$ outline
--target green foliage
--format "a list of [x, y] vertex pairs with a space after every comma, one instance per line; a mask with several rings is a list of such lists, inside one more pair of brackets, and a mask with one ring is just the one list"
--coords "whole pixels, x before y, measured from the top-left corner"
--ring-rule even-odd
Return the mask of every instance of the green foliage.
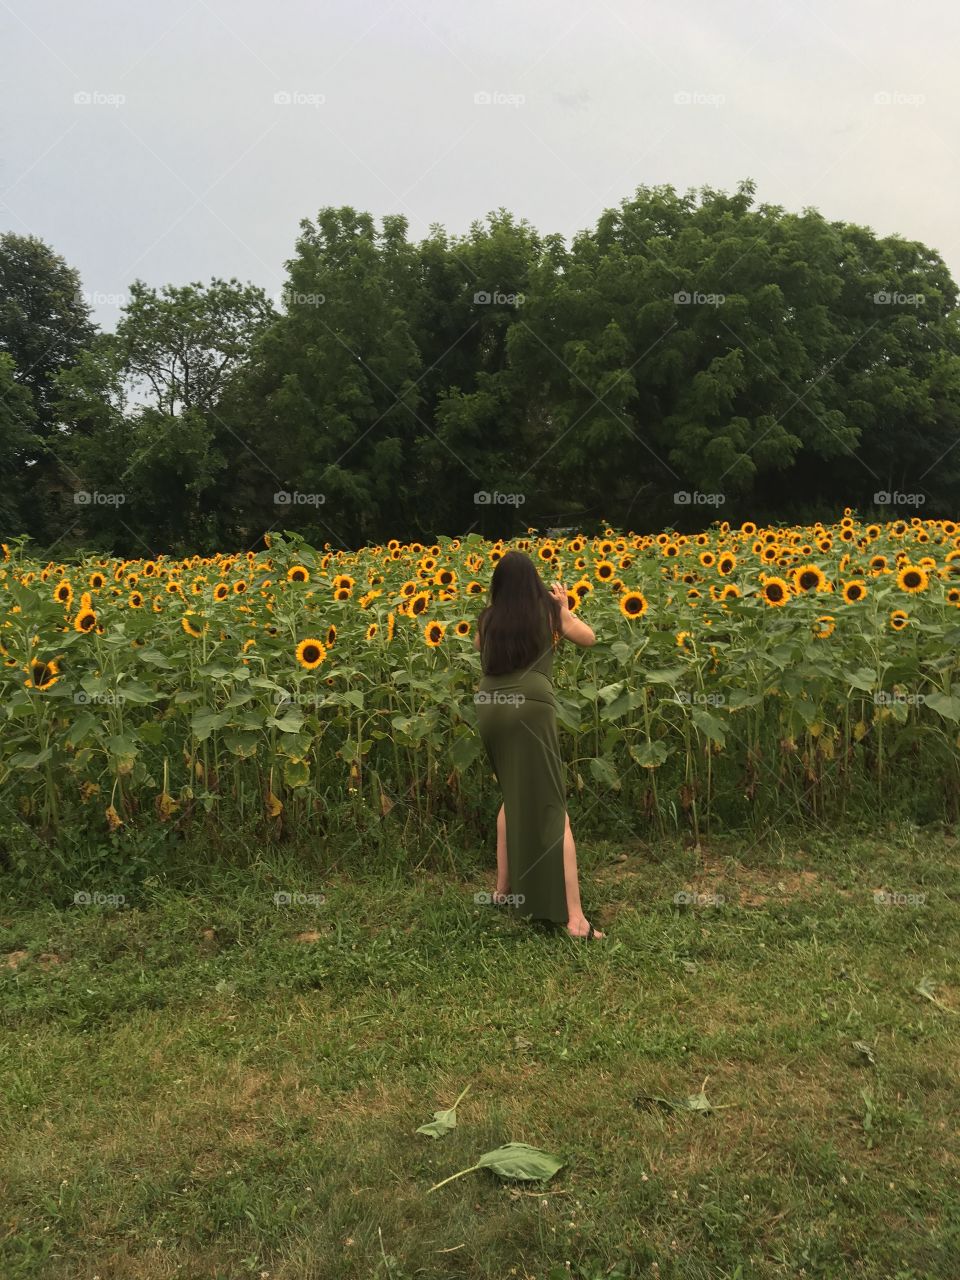
[[[319, 545], [422, 539], [477, 529], [489, 537], [565, 525], [694, 528], [705, 509], [674, 495], [697, 492], [728, 520], [833, 518], [841, 505], [871, 512], [877, 493], [917, 494], [926, 516], [952, 515], [960, 493], [960, 338], [956, 287], [939, 253], [918, 242], [755, 201], [755, 184], [744, 180], [733, 193], [641, 187], [568, 244], [499, 208], [458, 236], [436, 227], [419, 244], [408, 241], [406, 219], [327, 207], [301, 225], [277, 311], [258, 288], [232, 280], [155, 289], [135, 280], [115, 335], [95, 335], [74, 273], [41, 242], [7, 235], [0, 242], [0, 348], [14, 359], [14, 377], [29, 393], [46, 454], [20, 450], [18, 474], [32, 495], [28, 507], [0, 503], [0, 527], [7, 538], [25, 530], [41, 542], [98, 541], [125, 555], [252, 543], [281, 522]], [[125, 496], [77, 512], [77, 490]]]

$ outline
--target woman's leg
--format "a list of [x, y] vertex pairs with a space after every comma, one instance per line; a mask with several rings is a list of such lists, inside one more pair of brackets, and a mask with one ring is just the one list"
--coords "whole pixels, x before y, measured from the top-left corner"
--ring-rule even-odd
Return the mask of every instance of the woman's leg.
[[505, 811], [502, 804], [497, 816], [497, 874], [496, 895], [505, 896], [510, 893], [507, 853]]
[[[563, 853], [564, 873], [568, 913], [567, 930], [574, 936], [584, 936], [589, 932], [590, 924], [583, 913], [580, 897], [575, 843], [569, 821], [569, 816], [566, 814]], [[594, 937], [604, 937], [603, 933], [595, 929]]]

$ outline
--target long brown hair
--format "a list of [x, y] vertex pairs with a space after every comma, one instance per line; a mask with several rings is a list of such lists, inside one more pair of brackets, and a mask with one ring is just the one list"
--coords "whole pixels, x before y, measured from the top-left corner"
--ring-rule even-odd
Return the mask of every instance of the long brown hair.
[[490, 601], [479, 614], [478, 625], [483, 673], [489, 675], [505, 675], [531, 666], [561, 631], [561, 604], [545, 586], [532, 559], [523, 552], [512, 550], [505, 553], [497, 564], [491, 578]]

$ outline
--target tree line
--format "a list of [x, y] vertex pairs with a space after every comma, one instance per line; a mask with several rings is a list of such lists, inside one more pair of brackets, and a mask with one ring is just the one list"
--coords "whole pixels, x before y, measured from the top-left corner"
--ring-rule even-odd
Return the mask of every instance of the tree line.
[[884, 518], [956, 515], [960, 502], [960, 341], [956, 286], [939, 253], [916, 241], [755, 201], [755, 185], [744, 180], [734, 193], [642, 187], [568, 242], [500, 209], [456, 236], [436, 225], [420, 243], [409, 240], [406, 219], [330, 207], [303, 221], [279, 296], [235, 279], [156, 287], [133, 281], [113, 333], [98, 329], [79, 274], [37, 237], [0, 235], [0, 527], [6, 542], [23, 534], [61, 558], [80, 547], [131, 556], [254, 547], [269, 529], [295, 529], [315, 545], [346, 546], [477, 532], [499, 537], [534, 528], [698, 529], [713, 520], [834, 518], [843, 505]]

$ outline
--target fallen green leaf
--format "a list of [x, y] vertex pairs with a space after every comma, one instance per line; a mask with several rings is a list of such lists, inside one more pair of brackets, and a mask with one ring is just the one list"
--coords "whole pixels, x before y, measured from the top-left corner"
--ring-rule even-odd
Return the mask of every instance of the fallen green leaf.
[[481, 1168], [489, 1169], [501, 1178], [519, 1180], [549, 1180], [563, 1166], [563, 1162], [550, 1155], [527, 1144], [512, 1142], [483, 1154], [476, 1164], [449, 1177], [431, 1187], [428, 1194], [456, 1179]]
[[439, 1137], [456, 1127], [456, 1109], [470, 1088], [468, 1084], [450, 1109], [434, 1111], [434, 1119], [418, 1127], [415, 1132], [426, 1134], [433, 1137]]

